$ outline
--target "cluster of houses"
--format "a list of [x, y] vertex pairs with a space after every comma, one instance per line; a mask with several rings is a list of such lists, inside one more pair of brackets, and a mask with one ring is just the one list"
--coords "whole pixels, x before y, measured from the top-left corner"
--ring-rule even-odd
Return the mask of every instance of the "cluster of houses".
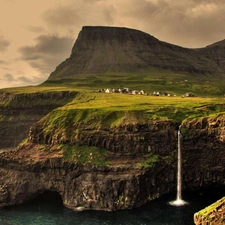
[[[146, 92], [143, 90], [132, 90], [128, 88], [119, 88], [117, 89], [106, 88], [98, 90], [98, 92], [109, 93], [119, 93], [128, 94], [139, 95], [143, 95], [160, 96], [176, 96], [171, 94], [170, 94], [166, 92], [154, 91], [154, 92], [150, 94]], [[194, 97], [194, 94], [191, 92], [189, 92], [182, 96], [185, 97]]]
[[119, 93], [130, 94], [139, 95], [143, 95], [148, 94], [143, 90], [132, 90], [128, 88], [120, 88], [116, 89], [106, 88], [107, 89], [103, 89], [102, 92], [109, 93]]
[[100, 89], [99, 92], [110, 93], [121, 93], [126, 94], [141, 95], [146, 95], [161, 96], [171, 96], [167, 93], [163, 92], [154, 92], [151, 94], [148, 93], [143, 90], [132, 90], [128, 88], [120, 88], [116, 89], [107, 88], [103, 89]]

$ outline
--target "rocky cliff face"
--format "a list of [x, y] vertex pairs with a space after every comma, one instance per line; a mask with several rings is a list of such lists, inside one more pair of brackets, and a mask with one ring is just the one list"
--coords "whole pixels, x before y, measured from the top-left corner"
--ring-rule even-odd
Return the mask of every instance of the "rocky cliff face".
[[[158, 167], [154, 166], [151, 168], [151, 172], [135, 164], [129, 164], [125, 165], [116, 163], [108, 166], [96, 166], [88, 164], [84, 165], [73, 162], [67, 162], [63, 160], [62, 155], [58, 152], [45, 153], [39, 151], [33, 144], [32, 148], [20, 150], [17, 152], [5, 152], [1, 154], [0, 162], [1, 168], [1, 174], [0, 207], [22, 203], [47, 190], [52, 191], [56, 191], [61, 195], [64, 205], [69, 208], [76, 210], [94, 209], [95, 210], [117, 210], [131, 208], [140, 206], [149, 200], [158, 197], [159, 193], [164, 193], [168, 192], [168, 187], [159, 185], [157, 177], [160, 175], [160, 168], [165, 167], [162, 165]], [[161, 180], [168, 181], [169, 171], [161, 175]]]
[[209, 206], [199, 212], [194, 214], [194, 223], [197, 225], [208, 225], [206, 224], [215, 225], [220, 225], [225, 223], [225, 217], [224, 219], [225, 213], [225, 197], [224, 197], [221, 199]]
[[154, 122], [147, 124], [130, 124], [117, 126], [112, 128], [98, 127], [92, 127], [91, 129], [85, 124], [80, 123], [76, 123], [68, 127], [69, 133], [65, 130], [59, 134], [56, 130], [47, 130], [45, 125], [47, 121], [43, 119], [41, 122], [37, 123], [31, 127], [29, 135], [29, 141], [38, 144], [57, 145], [71, 143], [69, 144], [78, 145], [94, 146], [106, 149], [114, 153], [120, 153], [124, 154], [128, 153], [132, 155], [152, 153], [153, 154], [167, 155], [169, 152], [173, 152], [177, 148], [176, 143], [177, 138], [176, 135], [177, 131], [178, 123], [174, 123], [169, 121], [162, 121]]
[[218, 63], [218, 52], [215, 48], [201, 49], [190, 49], [184, 48], [160, 41], [147, 33], [132, 29], [116, 27], [83, 27], [75, 43], [71, 53], [71, 56], [57, 67], [55, 71], [50, 75], [49, 80], [60, 79], [76, 79], [77, 75], [82, 74], [92, 74], [130, 72], [138, 72], [148, 71], [149, 68], [154, 67], [167, 69], [171, 69], [175, 71], [203, 74], [214, 73], [220, 73], [224, 71], [224, 54], [219, 54], [220, 60]]
[[16, 147], [23, 139], [27, 138], [30, 126], [32, 125], [43, 117], [48, 113], [54, 109], [65, 104], [70, 101], [76, 94], [75, 92], [63, 91], [61, 92], [32, 93], [22, 94], [15, 94], [4, 92], [0, 93], [0, 138], [0, 149], [5, 148]]
[[[132, 124], [105, 129], [87, 129], [79, 124], [74, 124], [70, 132], [65, 132], [64, 136], [55, 136], [54, 132], [42, 131], [46, 128], [39, 123], [35, 126], [31, 128], [30, 133], [29, 140], [34, 143], [39, 143], [43, 144], [56, 145], [70, 142], [71, 143], [81, 145], [95, 146], [106, 149], [114, 153], [119, 153], [124, 154], [128, 153], [137, 157], [138, 155], [151, 154], [158, 155], [162, 157], [166, 156], [173, 157], [172, 163], [175, 163], [177, 146], [177, 130], [179, 124], [168, 121], [160, 121], [156, 122], [151, 122], [148, 124]], [[223, 153], [225, 145], [225, 119], [223, 114], [214, 117], [195, 119], [191, 121], [184, 121], [182, 124], [182, 130], [181, 130], [183, 137], [182, 142], [183, 162], [183, 168], [184, 172], [183, 179], [184, 188], [195, 188], [209, 185], [215, 183], [223, 185], [224, 176], [224, 167], [225, 157]], [[198, 165], [195, 167], [192, 165]]]
[[[191, 122], [185, 122], [183, 125], [183, 135], [184, 139], [183, 143], [184, 155], [187, 161], [184, 164], [184, 182], [192, 182], [193, 187], [207, 186], [213, 183], [218, 184], [224, 184], [224, 166], [225, 158], [224, 154], [225, 140], [225, 124], [224, 115], [223, 114], [210, 118], [204, 118], [192, 120]], [[197, 165], [194, 171], [193, 169], [193, 165]], [[188, 187], [188, 183], [184, 185]]]
[[[45, 131], [39, 123], [31, 129], [28, 143], [16, 151], [4, 152], [0, 155], [1, 181], [0, 201], [2, 207], [23, 202], [46, 190], [57, 191], [61, 196], [65, 206], [76, 210], [83, 209], [116, 210], [137, 207], [153, 199], [176, 189], [176, 159], [177, 137], [177, 124], [170, 122], [158, 121], [143, 125], [132, 124], [121, 126], [107, 130], [84, 130], [83, 135], [77, 135], [69, 144], [74, 145], [78, 143], [107, 148], [108, 153], [106, 157], [107, 165], [94, 165], [90, 163], [81, 164], [74, 161], [66, 161], [63, 157], [60, 149], [55, 148], [64, 142], [68, 143], [69, 139], [53, 138], [54, 134], [46, 139]], [[225, 129], [225, 120], [224, 115], [219, 115], [212, 118], [205, 118], [183, 122], [181, 131], [183, 136], [182, 146], [183, 160], [183, 189], [190, 190], [202, 187], [208, 187], [214, 184], [225, 185], [224, 165]], [[157, 160], [147, 161], [153, 155], [158, 155]], [[42, 144], [49, 147], [48, 151], [41, 149]], [[148, 161], [147, 167], [142, 163]], [[127, 154], [128, 150], [133, 154]], [[72, 126], [72, 130], [77, 128]], [[119, 142], [121, 147], [117, 147]]]

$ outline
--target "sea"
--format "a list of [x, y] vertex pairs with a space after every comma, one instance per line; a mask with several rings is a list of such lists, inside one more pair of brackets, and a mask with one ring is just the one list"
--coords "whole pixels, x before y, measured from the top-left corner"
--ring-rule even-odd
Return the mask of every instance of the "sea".
[[113, 212], [97, 211], [83, 211], [77, 212], [64, 207], [61, 198], [57, 192], [45, 192], [29, 202], [12, 207], [0, 210], [0, 225], [194, 225], [193, 218], [194, 213], [204, 208], [224, 196], [225, 196], [225, 192], [222, 190], [212, 189], [200, 190], [193, 192], [184, 192], [182, 198], [189, 204], [182, 206], [172, 206], [168, 203], [176, 199], [176, 193], [171, 193], [152, 201], [141, 207], [136, 209], [125, 210]]

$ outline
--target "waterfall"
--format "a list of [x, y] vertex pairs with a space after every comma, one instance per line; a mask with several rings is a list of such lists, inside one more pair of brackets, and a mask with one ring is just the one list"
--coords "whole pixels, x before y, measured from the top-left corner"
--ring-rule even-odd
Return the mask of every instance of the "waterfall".
[[169, 204], [176, 206], [180, 206], [188, 204], [188, 203], [183, 200], [182, 199], [182, 160], [181, 145], [181, 141], [182, 137], [181, 132], [181, 124], [179, 127], [177, 137], [178, 135], [178, 142], [177, 146], [178, 150], [177, 157], [177, 196], [175, 201], [169, 202]]

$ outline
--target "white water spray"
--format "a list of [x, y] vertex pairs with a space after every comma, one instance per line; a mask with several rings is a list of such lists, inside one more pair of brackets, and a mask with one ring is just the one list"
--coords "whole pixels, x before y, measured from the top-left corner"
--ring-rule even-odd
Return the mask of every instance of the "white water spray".
[[169, 202], [170, 205], [177, 206], [182, 206], [188, 204], [188, 203], [183, 200], [182, 199], [182, 163], [181, 146], [181, 141], [182, 137], [181, 132], [181, 126], [180, 124], [178, 131], [178, 149], [177, 166], [177, 196], [175, 201]]

